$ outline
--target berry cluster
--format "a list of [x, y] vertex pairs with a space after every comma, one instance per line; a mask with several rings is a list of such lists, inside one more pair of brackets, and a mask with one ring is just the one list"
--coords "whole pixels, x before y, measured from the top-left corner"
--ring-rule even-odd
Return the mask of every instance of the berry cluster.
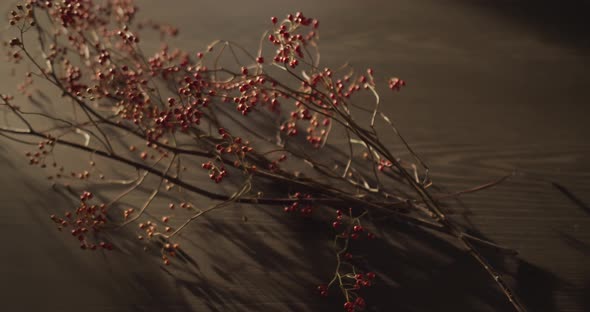
[[354, 257], [350, 251], [351, 247], [353, 241], [360, 239], [363, 234], [369, 239], [374, 239], [375, 235], [364, 228], [361, 224], [360, 220], [365, 213], [358, 216], [354, 216], [351, 207], [346, 217], [341, 210], [336, 210], [336, 217], [332, 224], [333, 229], [338, 233], [335, 238], [334, 242], [336, 250], [336, 256], [338, 264], [338, 269], [330, 283], [318, 286], [317, 290], [321, 296], [327, 296], [330, 287], [337, 285], [347, 300], [344, 305], [345, 311], [359, 311], [364, 309], [366, 305], [364, 300], [358, 293], [362, 288], [366, 288], [371, 286], [376, 276], [375, 272], [360, 273], [354, 262]]
[[406, 82], [404, 80], [397, 78], [390, 78], [389, 83], [388, 82], [390, 90], [400, 91], [401, 87], [405, 87], [406, 86]]
[[305, 36], [298, 32], [303, 27], [313, 26], [313, 28], [317, 28], [320, 24], [317, 20], [305, 17], [301, 12], [298, 12], [294, 15], [288, 14], [285, 20], [279, 24], [276, 17], [271, 17], [271, 22], [276, 25], [274, 32], [268, 36], [268, 40], [277, 47], [276, 53], [273, 59], [276, 63], [281, 63], [293, 68], [297, 67], [299, 64], [299, 60], [304, 58], [302, 47], [306, 45], [308, 41], [315, 39], [317, 37], [317, 33], [313, 30], [309, 30], [305, 35]]
[[[299, 12], [283, 19], [271, 18], [272, 26], [268, 39], [273, 50], [268, 56], [263, 45], [255, 55], [229, 41], [216, 41], [200, 52], [169, 48], [165, 43], [151, 55], [142, 54], [140, 37], [144, 29], [150, 28], [163, 36], [177, 36], [178, 28], [153, 22], [134, 23], [136, 8], [133, 0], [24, 0], [25, 4], [10, 13], [9, 21], [22, 35], [5, 42], [10, 58], [17, 63], [24, 58], [31, 60], [33, 66], [20, 90], [27, 94], [33, 76], [46, 79], [74, 104], [76, 110], [66, 118], [53, 111], [47, 114], [59, 127], [34, 133], [43, 139], [35, 150], [26, 154], [30, 163], [45, 168], [47, 159], [54, 157], [53, 148], [57, 141], [84, 150], [93, 149], [92, 157], [103, 157], [126, 164], [156, 179], [161, 178], [159, 186], [141, 209], [128, 208], [118, 209], [113, 215], [124, 217], [120, 225], [139, 224], [138, 239], [171, 238], [189, 222], [173, 230], [170, 214], [166, 213], [148, 221], [139, 220], [162, 188], [193, 191], [199, 194], [209, 193], [192, 184], [185, 165], [199, 162], [214, 183], [220, 183], [231, 172], [239, 181], [241, 173], [247, 188], [237, 198], [227, 197], [226, 201], [257, 202], [263, 197], [254, 182], [265, 179], [270, 182], [291, 183], [293, 191], [319, 188], [317, 194], [335, 201], [351, 199], [346, 194], [368, 192], [354, 183], [353, 169], [344, 175], [329, 168], [285, 141], [298, 142], [294, 137], [304, 136], [308, 146], [322, 149], [334, 127], [340, 127], [366, 144], [367, 151], [377, 150], [378, 138], [366, 135], [372, 131], [358, 125], [353, 117], [351, 97], [365, 89], [375, 93], [376, 81], [372, 68], [359, 75], [347, 66], [337, 70], [320, 67], [317, 46], [319, 22]], [[351, 210], [347, 217], [339, 210], [332, 225], [336, 233], [335, 243], [339, 265], [334, 280], [317, 288], [320, 295], [327, 297], [330, 287], [337, 285], [344, 294], [346, 311], [363, 310], [366, 301], [357, 292], [362, 288], [371, 286], [375, 277], [373, 273], [361, 274], [355, 263], [360, 257], [353, 253], [352, 245], [375, 237], [361, 222], [362, 215], [354, 217]], [[105, 229], [107, 206], [93, 203], [93, 193], [83, 192], [76, 211], [69, 212], [62, 218], [51, 216], [60, 230], [70, 226], [82, 249], [113, 248], [110, 244], [96, 241], [90, 233]], [[264, 198], [264, 202], [274, 202], [286, 212], [309, 217], [317, 208], [311, 194], [296, 193], [287, 197]], [[311, 163], [328, 182], [300, 178], [299, 172], [290, 172], [286, 165], [287, 154], [290, 160]], [[276, 141], [263, 138], [249, 122], [268, 117], [272, 126], [277, 125]], [[74, 171], [63, 177], [63, 166], [52, 178], [68, 178], [87, 181], [101, 172], [91, 160], [91, 169]], [[162, 246], [162, 260], [166, 266], [178, 251], [178, 244], [167, 243]], [[129, 144], [129, 151], [112, 141], [113, 133], [131, 141], [123, 144], [146, 142], [143, 149]], [[201, 211], [187, 202], [168, 204], [169, 211], [177, 206], [191, 211], [196, 218]], [[41, 54], [29, 53], [30, 37], [38, 37]], [[375, 158], [379, 171], [392, 166], [392, 162], [376, 154]], [[69, 139], [68, 133], [84, 133], [86, 142], [83, 146]], [[388, 83], [393, 91], [406, 85], [402, 79], [392, 78]], [[229, 50], [239, 65], [217, 63], [227, 56]], [[295, 80], [285, 80], [273, 74], [273, 70], [279, 70]], [[27, 115], [14, 106], [8, 107], [24, 121]], [[22, 36], [28, 30], [45, 31], [38, 36]], [[139, 176], [130, 192], [141, 188], [143, 178]], [[48, 23], [36, 23], [37, 18], [48, 18]], [[70, 123], [71, 115], [83, 116]], [[342, 192], [331, 192], [344, 184]], [[189, 160], [181, 165], [180, 158]], [[278, 157], [269, 154], [281, 152]]]
[[307, 217], [311, 216], [311, 215], [313, 211], [313, 205], [308, 202], [303, 204], [298, 200], [304, 199], [308, 199], [312, 198], [311, 194], [303, 194], [299, 192], [298, 192], [294, 194], [290, 197], [296, 200], [291, 205], [287, 206], [284, 207], [283, 210], [288, 213], [292, 213], [298, 211], [299, 211], [302, 216]]
[[180, 249], [180, 245], [177, 243], [169, 244], [171, 243], [165, 243], [163, 246], [161, 251], [162, 255], [163, 264], [166, 265], [170, 265], [170, 257], [176, 257], [176, 255], [179, 249]]
[[110, 244], [102, 241], [97, 244], [93, 242], [87, 235], [91, 232], [98, 233], [107, 221], [106, 214], [106, 204], [101, 204], [97, 205], [88, 203], [93, 199], [93, 193], [85, 191], [79, 196], [80, 200], [79, 205], [72, 215], [71, 211], [65, 213], [65, 218], [60, 218], [52, 214], [51, 218], [58, 226], [58, 230], [72, 226], [71, 234], [79, 240], [81, 249], [86, 249], [95, 250], [99, 247], [110, 250], [114, 247]]
[[356, 311], [354, 310], [360, 311], [364, 310], [366, 306], [366, 303], [363, 297], [358, 297], [353, 301], [349, 301], [344, 304], [344, 308], [347, 312], [351, 312]]
[[219, 166], [214, 165], [213, 162], [209, 161], [208, 162], [201, 164], [202, 168], [209, 171], [209, 178], [215, 182], [216, 183], [220, 183], [227, 174], [227, 171], [223, 165]]
[[386, 167], [387, 168], [391, 168], [393, 165], [391, 161], [384, 159], [380, 159], [378, 165], [377, 164], [377, 169], [380, 171], [384, 171]]
[[281, 154], [278, 159], [273, 160], [268, 164], [268, 168], [267, 169], [272, 172], [274, 172], [281, 168], [280, 167], [279, 164], [287, 160], [287, 155], [285, 154]]
[[33, 19], [33, 15], [32, 4], [28, 3], [24, 5], [16, 5], [17, 10], [10, 11], [9, 24], [14, 27], [17, 23], [22, 22], [28, 24], [28, 26], [35, 26], [35, 23]]

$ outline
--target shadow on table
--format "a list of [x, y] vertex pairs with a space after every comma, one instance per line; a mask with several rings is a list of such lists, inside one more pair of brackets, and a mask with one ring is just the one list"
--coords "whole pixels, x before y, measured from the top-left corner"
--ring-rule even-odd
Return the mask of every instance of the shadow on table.
[[[138, 244], [134, 230], [123, 230], [106, 239], [117, 243], [114, 255], [97, 253], [89, 256], [70, 249], [74, 244], [61, 240], [60, 235], [48, 235], [42, 244], [51, 245], [64, 252], [57, 261], [81, 282], [94, 284], [111, 299], [109, 305], [130, 311], [342, 311], [343, 298], [334, 288], [328, 298], [321, 298], [315, 292], [315, 286], [332, 278], [336, 263], [334, 254], [330, 244], [333, 234], [329, 225], [332, 214], [307, 219], [283, 213], [281, 207], [233, 205], [220, 211], [220, 217], [206, 217], [187, 228], [181, 239], [183, 247], [171, 266], [161, 266], [159, 248], [149, 248], [147, 252]], [[453, 239], [444, 235], [389, 219], [375, 222], [379, 239], [355, 241], [350, 249], [355, 257], [353, 261], [362, 271], [375, 271], [379, 277], [371, 288], [359, 292], [369, 303], [368, 311], [511, 311], [510, 305], [490, 277], [469, 254], [457, 247]], [[517, 258], [503, 255], [482, 248], [481, 252], [507, 277], [522, 300], [531, 311], [556, 311], [554, 292], [563, 285], [555, 276]], [[48, 231], [55, 227], [45, 214], [33, 209], [50, 202], [63, 207], [73, 204], [71, 196], [64, 192], [61, 197], [47, 192], [49, 188], [28, 182], [28, 192], [39, 195], [33, 204], [27, 206], [32, 219]], [[6, 173], [17, 175], [18, 168], [12, 164]], [[237, 222], [243, 215], [253, 215], [248, 222]], [[57, 285], [56, 289], [66, 286], [75, 292], [76, 285]], [[285, 191], [281, 185], [274, 185], [280, 193]], [[481, 233], [471, 232], [476, 236], [485, 238]], [[92, 266], [81, 264], [91, 260]], [[110, 288], [114, 282], [119, 287]]]

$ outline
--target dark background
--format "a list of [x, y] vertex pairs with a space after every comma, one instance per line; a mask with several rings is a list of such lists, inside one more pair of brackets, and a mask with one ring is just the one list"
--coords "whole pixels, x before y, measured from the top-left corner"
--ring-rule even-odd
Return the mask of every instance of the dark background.
[[[434, 182], [448, 190], [460, 190], [491, 181], [514, 170], [528, 174], [514, 177], [504, 184], [449, 204], [449, 211], [467, 215], [472, 225], [490, 239], [519, 251], [518, 258], [490, 256], [494, 264], [501, 268], [530, 311], [590, 311], [590, 208], [590, 145], [588, 141], [587, 105], [590, 93], [590, 50], [589, 7], [586, 1], [467, 0], [243, 1], [140, 0], [142, 14], [179, 25], [181, 32], [176, 44], [195, 52], [214, 39], [225, 38], [253, 47], [272, 16], [298, 11], [321, 19], [321, 51], [324, 64], [335, 66], [347, 61], [360, 68], [374, 67], [380, 80], [392, 75], [404, 78], [409, 85], [402, 93], [384, 96], [385, 108], [407, 139], [432, 168]], [[314, 295], [312, 286], [329, 277], [333, 259], [324, 244], [323, 224], [305, 224], [273, 211], [234, 207], [191, 227], [185, 236], [190, 238], [189, 251], [195, 262], [171, 275], [160, 269], [158, 260], [129, 246], [127, 253], [98, 254], [79, 251], [75, 242], [55, 229], [47, 216], [58, 207], [72, 204], [54, 193], [41, 175], [27, 167], [17, 145], [0, 140], [0, 302], [4, 311], [298, 311], [341, 310], [339, 303], [321, 300]], [[493, 284], [471, 259], [443, 242], [423, 234], [388, 229], [374, 245], [370, 261], [383, 279], [368, 298], [376, 311], [511, 311]], [[2, 92], [15, 90], [8, 79], [1, 84]], [[1, 1], [2, 12], [9, 9], [10, 1]], [[246, 225], [239, 220], [246, 213], [250, 220]], [[10, 66], [2, 64], [0, 70], [9, 74]]]

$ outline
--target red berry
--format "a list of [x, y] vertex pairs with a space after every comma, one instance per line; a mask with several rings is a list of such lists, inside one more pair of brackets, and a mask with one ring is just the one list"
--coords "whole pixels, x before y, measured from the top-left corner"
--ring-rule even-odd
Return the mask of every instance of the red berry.
[[278, 18], [273, 16], [272, 18], [271, 16], [271, 22], [274, 24], [276, 24], [278, 20]]

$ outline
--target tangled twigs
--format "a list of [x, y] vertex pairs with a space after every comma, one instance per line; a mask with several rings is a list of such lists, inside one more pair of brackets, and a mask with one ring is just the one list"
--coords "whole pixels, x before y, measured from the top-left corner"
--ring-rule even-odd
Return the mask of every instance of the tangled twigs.
[[[50, 1], [28, 0], [9, 14], [15, 37], [6, 41], [7, 55], [15, 64], [26, 62], [32, 67], [19, 91], [32, 98], [31, 88], [56, 91], [57, 110], [41, 106], [38, 111], [25, 111], [16, 105], [13, 96], [3, 95], [1, 107], [6, 120], [0, 129], [2, 137], [37, 146], [26, 154], [31, 165], [53, 170], [48, 178], [56, 183], [79, 180], [86, 190], [78, 192], [78, 206], [61, 216], [51, 215], [59, 230], [71, 228], [71, 234], [79, 240], [81, 249], [114, 249], [116, 245], [99, 239], [95, 233], [114, 230], [137, 224], [137, 239], [144, 241], [164, 240], [160, 249], [164, 265], [168, 265], [180, 250], [180, 244], [171, 241], [202, 216], [237, 203], [282, 206], [286, 213], [297, 213], [308, 219], [319, 209], [336, 208], [337, 215], [331, 226], [336, 230], [334, 245], [337, 264], [333, 279], [318, 289], [323, 296], [333, 287], [341, 290], [347, 311], [362, 310], [366, 305], [358, 290], [379, 281], [377, 275], [355, 265], [349, 247], [354, 240], [376, 238], [364, 226], [370, 213], [378, 212], [397, 221], [455, 237], [494, 279], [517, 311], [525, 310], [501, 278], [474, 247], [474, 243], [506, 249], [466, 233], [446, 217], [438, 202], [444, 198], [431, 195], [429, 169], [380, 108], [379, 85], [372, 69], [357, 74], [349, 65], [335, 70], [320, 67], [318, 50], [319, 22], [300, 13], [290, 14], [283, 20], [272, 17], [272, 28], [265, 33], [255, 55], [230, 40], [213, 41], [204, 51], [185, 52], [166, 45], [150, 54], [142, 51], [141, 32], [156, 31], [164, 38], [178, 34], [178, 29], [151, 21], [137, 22], [137, 8], [132, 0], [72, 0]], [[57, 154], [64, 146], [90, 156], [89, 168], [65, 173], [69, 163], [61, 164]], [[398, 159], [381, 140], [380, 122], [396, 135], [417, 164]], [[105, 201], [89, 189], [98, 183], [129, 186]], [[122, 198], [146, 188], [151, 191], [138, 207], [118, 206]], [[108, 177], [104, 170], [114, 164], [133, 169], [135, 176], [120, 178]], [[376, 99], [374, 109], [356, 103], [357, 93], [368, 93]], [[387, 81], [390, 90], [398, 91], [407, 84], [394, 76]], [[174, 222], [166, 212], [178, 208], [186, 210], [184, 219]], [[206, 198], [214, 202], [210, 207], [201, 207], [189, 198], [187, 192], [194, 198]], [[342, 151], [331, 144], [334, 137], [344, 139], [345, 147]], [[491, 184], [445, 196], [452, 197], [486, 188]], [[163, 207], [157, 200], [165, 197], [170, 201]], [[147, 217], [161, 213], [155, 222]], [[71, 135], [83, 138], [81, 143]]]

